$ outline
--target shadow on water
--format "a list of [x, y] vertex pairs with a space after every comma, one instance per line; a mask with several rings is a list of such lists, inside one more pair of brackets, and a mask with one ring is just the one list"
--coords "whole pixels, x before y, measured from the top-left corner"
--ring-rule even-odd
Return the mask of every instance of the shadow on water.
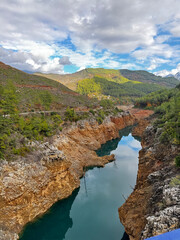
[[[106, 142], [106, 143], [101, 145], [101, 148], [96, 151], [97, 155], [101, 157], [101, 156], [110, 155], [111, 151], [115, 150], [117, 147], [119, 142], [123, 136], [127, 136], [131, 133], [132, 129], [135, 126], [129, 126], [119, 131], [119, 135], [120, 137]], [[140, 140], [138, 139], [137, 139], [138, 141]]]
[[119, 221], [118, 210], [117, 212], [118, 207], [124, 203], [123, 195], [128, 196], [133, 191], [129, 186], [134, 186], [137, 174], [138, 158], [138, 152], [141, 148], [140, 143], [136, 141], [137, 138], [132, 137], [131, 133], [133, 126], [129, 126], [119, 132], [120, 137], [103, 144], [100, 149], [96, 151], [98, 156], [102, 156], [111, 154], [115, 154], [115, 161], [106, 165], [104, 168], [89, 168], [85, 169], [87, 172], [81, 180], [81, 184], [80, 189], [75, 190], [69, 198], [59, 201], [52, 206], [49, 211], [40, 218], [36, 218], [34, 222], [27, 224], [19, 240], [83, 240], [96, 240], [100, 239], [109, 240], [109, 239], [116, 240], [121, 238], [121, 240], [129, 240], [128, 234], [124, 233], [124, 228]]
[[[73, 227], [73, 222], [70, 216], [70, 211], [73, 203], [80, 189], [76, 189], [69, 198], [59, 201], [52, 206], [46, 214], [45, 214], [41, 217], [37, 218], [34, 222], [27, 224], [25, 229], [21, 236], [20, 235], [20, 239], [26, 240], [55, 240], [64, 239], [65, 235], [69, 228]], [[58, 228], [57, 226], [58, 223]]]
[[123, 240], [129, 240], [129, 237], [127, 233], [125, 231], [124, 234], [122, 238], [120, 239]]

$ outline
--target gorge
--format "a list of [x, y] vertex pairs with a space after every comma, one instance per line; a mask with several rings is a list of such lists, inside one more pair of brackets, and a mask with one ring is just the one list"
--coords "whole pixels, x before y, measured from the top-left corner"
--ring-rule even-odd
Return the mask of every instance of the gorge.
[[127, 127], [120, 131], [120, 138], [111, 140], [102, 145], [102, 146], [97, 152], [98, 156], [108, 155], [112, 153], [115, 155], [115, 161], [106, 164], [104, 168], [92, 168], [88, 170], [83, 178], [81, 178], [80, 188], [73, 193], [72, 196], [63, 201], [57, 202], [46, 214], [39, 218], [34, 222], [27, 225], [20, 240], [40, 239], [59, 239], [57, 240], [66, 239], [84, 239], [88, 240], [97, 239], [121, 239], [125, 230], [124, 229], [121, 223], [120, 225], [117, 208], [126, 200], [124, 198], [128, 196], [132, 191], [133, 186], [135, 185], [138, 165], [138, 152], [141, 147], [140, 143], [130, 134], [132, 127]]
[[[1, 239], [10, 239], [15, 240], [19, 238], [19, 234], [22, 230], [25, 224], [33, 220], [47, 211], [54, 203], [71, 195], [73, 191], [79, 187], [80, 183], [80, 179], [84, 174], [85, 169], [91, 167], [102, 167], [107, 163], [114, 160], [114, 155], [98, 157], [95, 151], [108, 141], [119, 137], [119, 130], [138, 122], [141, 124], [133, 130], [134, 135], [141, 135], [148, 123], [144, 118], [149, 116], [153, 112], [146, 110], [133, 110], [131, 113], [127, 112], [121, 113], [115, 117], [108, 117], [100, 124], [93, 120], [83, 120], [64, 128], [61, 134], [53, 137], [52, 142], [48, 142], [41, 144], [37, 142], [31, 142], [36, 146], [38, 150], [24, 159], [14, 162], [10, 162], [2, 161], [1, 166], [0, 193], [1, 197], [0, 206], [0, 227], [1, 225], [0, 235]], [[168, 228], [173, 229], [177, 228], [179, 223], [178, 215], [179, 207], [178, 197], [179, 187], [175, 186], [173, 191], [169, 191], [171, 179], [176, 175], [178, 170], [172, 164], [172, 160], [179, 150], [172, 146], [162, 153], [158, 151], [160, 146], [153, 142], [155, 132], [152, 127], [148, 127], [142, 140], [142, 144], [143, 148], [140, 152], [138, 175], [135, 189], [124, 204], [119, 210], [120, 219], [131, 239], [139, 240], [142, 235], [142, 239], [167, 231]], [[150, 219], [158, 217], [158, 211], [164, 211], [162, 220], [162, 224], [151, 226], [155, 221]], [[71, 205], [76, 193], [75, 191], [68, 201]], [[167, 225], [167, 219], [170, 215], [174, 220]], [[169, 158], [168, 163], [171, 163], [168, 167], [167, 162], [163, 163], [163, 157]], [[166, 177], [163, 172], [169, 172]], [[170, 208], [170, 213], [165, 209]], [[150, 206], [153, 200], [153, 208]], [[164, 178], [168, 178], [165, 182], [164, 183]], [[164, 202], [161, 201], [164, 196]], [[69, 221], [70, 226], [73, 224]]]

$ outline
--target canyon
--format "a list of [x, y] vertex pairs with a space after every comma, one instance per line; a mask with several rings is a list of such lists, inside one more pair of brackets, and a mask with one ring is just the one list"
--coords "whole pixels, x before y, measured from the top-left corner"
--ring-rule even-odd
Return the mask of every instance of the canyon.
[[98, 157], [94, 150], [98, 149], [105, 142], [119, 136], [119, 130], [129, 125], [134, 124], [137, 120], [134, 116], [128, 113], [122, 113], [115, 117], [107, 117], [100, 126], [95, 120], [86, 120], [80, 121], [64, 128], [61, 134], [57, 136], [53, 136], [49, 142], [41, 143], [36, 141], [28, 143], [35, 149], [25, 157], [22, 157], [15, 161], [1, 161], [0, 168], [1, 175], [0, 176], [0, 239], [10, 239], [14, 240], [19, 238], [18, 234], [20, 233], [24, 225], [28, 222], [47, 211], [56, 201], [66, 198], [72, 194], [73, 190], [79, 187], [80, 182], [79, 178], [83, 176], [85, 168], [91, 166], [103, 166], [110, 161], [114, 160], [114, 156]]
[[[98, 157], [95, 151], [104, 143], [119, 136], [119, 130], [139, 122], [139, 126], [135, 127], [133, 131], [134, 135], [142, 136], [142, 144], [143, 148], [140, 152], [139, 159], [139, 166], [136, 186], [133, 192], [122, 207], [119, 210], [120, 219], [131, 239], [143, 239], [147, 237], [155, 235], [167, 230], [167, 226], [162, 227], [157, 224], [152, 227], [153, 222], [158, 222], [158, 212], [163, 211], [164, 220], [169, 213], [164, 202], [157, 201], [165, 195], [165, 202], [168, 202], [168, 208], [175, 208], [179, 209], [176, 196], [179, 192], [178, 188], [174, 187], [174, 195], [171, 197], [171, 191], [168, 191], [171, 178], [175, 176], [177, 171], [173, 164], [167, 165], [167, 162], [170, 163], [178, 150], [176, 148], [168, 149], [160, 154], [158, 150], [160, 146], [156, 143], [155, 148], [153, 140], [158, 133], [155, 133], [152, 127], [147, 127], [149, 122], [143, 118], [149, 117], [153, 113], [152, 111], [135, 109], [131, 111], [121, 113], [117, 116], [106, 117], [102, 124], [98, 124], [95, 120], [82, 120], [64, 128], [61, 134], [52, 137], [49, 142], [42, 143], [34, 142], [29, 143], [35, 150], [27, 156], [13, 162], [2, 161], [0, 167], [1, 171], [0, 180], [0, 239], [8, 240], [9, 239], [15, 240], [19, 238], [19, 234], [22, 230], [23, 226], [48, 210], [54, 203], [71, 195], [74, 190], [79, 187], [80, 179], [84, 174], [86, 168], [93, 166], [98, 166], [102, 167], [107, 163], [114, 160], [114, 155]], [[171, 225], [171, 229], [176, 228], [180, 221], [173, 215], [176, 211], [172, 211], [173, 220]], [[162, 162], [165, 157], [168, 161]], [[165, 172], [169, 172], [166, 177]], [[146, 127], [145, 135], [143, 134]], [[163, 178], [167, 178], [165, 182]]]

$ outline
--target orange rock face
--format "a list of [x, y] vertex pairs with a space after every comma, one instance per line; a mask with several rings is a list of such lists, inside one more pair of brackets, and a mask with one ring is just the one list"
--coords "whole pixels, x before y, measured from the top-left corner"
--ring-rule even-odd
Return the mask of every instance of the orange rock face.
[[75, 188], [79, 187], [80, 182], [79, 179], [84, 173], [84, 168], [91, 166], [103, 166], [114, 159], [114, 155], [102, 157], [98, 157], [94, 150], [98, 149], [101, 145], [107, 141], [119, 137], [119, 130], [127, 126], [134, 124], [138, 120], [132, 115], [123, 113], [116, 117], [110, 117], [104, 120], [103, 124], [99, 125], [96, 121], [81, 121], [74, 125], [63, 130], [63, 132], [58, 136], [53, 136], [53, 144], [44, 143], [36, 146], [39, 150], [26, 158], [15, 162], [2, 162], [0, 167], [1, 172], [0, 181], [0, 239], [18, 239], [18, 234], [26, 223], [33, 220], [37, 216], [42, 214], [50, 208], [52, 204], [59, 200], [69, 196]]
[[[174, 146], [170, 144], [166, 146], [162, 145], [158, 138], [158, 130], [156, 130], [152, 127], [147, 128], [148, 122], [147, 120], [140, 120], [138, 126], [133, 129], [133, 134], [142, 136], [143, 131], [146, 128], [146, 132], [143, 136], [141, 143], [143, 148], [139, 153], [139, 162], [137, 179], [135, 189], [125, 202], [119, 209], [119, 214], [120, 220], [124, 226], [126, 231], [130, 238], [130, 240], [142, 240], [152, 236], [166, 232], [170, 230], [178, 228], [177, 223], [178, 219], [171, 209], [178, 209], [178, 197], [174, 194], [174, 200], [176, 197], [176, 201], [169, 203], [169, 198], [166, 202], [166, 192], [169, 191], [173, 196], [173, 192], [169, 184], [173, 178], [178, 174], [178, 169], [174, 165], [174, 159], [179, 151], [178, 146]], [[171, 222], [171, 218], [175, 219], [173, 223]], [[172, 214], [168, 215], [169, 211]]]

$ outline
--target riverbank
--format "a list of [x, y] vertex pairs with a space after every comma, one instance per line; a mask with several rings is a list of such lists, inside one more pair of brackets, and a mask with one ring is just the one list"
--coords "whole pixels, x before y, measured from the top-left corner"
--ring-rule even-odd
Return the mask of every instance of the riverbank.
[[139, 160], [138, 173], [136, 185], [134, 190], [127, 200], [119, 209], [119, 216], [121, 221], [125, 227], [125, 229], [131, 240], [142, 240], [180, 227], [180, 186], [178, 182], [179, 176], [179, 171], [174, 162], [174, 158], [180, 151], [179, 146], [176, 144], [163, 145], [159, 138], [161, 129], [156, 129], [152, 127], [152, 123], [148, 128], [146, 120], [141, 120], [140, 127], [134, 128], [134, 135], [141, 129], [143, 129], [143, 122], [145, 123], [146, 129], [142, 137], [142, 149], [139, 153]]
[[32, 147], [36, 147], [37, 151], [30, 154], [25, 158], [22, 158], [14, 162], [10, 162], [2, 161], [0, 167], [1, 167], [0, 190], [0, 239], [18, 239], [18, 235], [26, 223], [33, 220], [37, 216], [42, 214], [50, 208], [52, 204], [61, 199], [67, 198], [71, 194], [73, 190], [80, 186], [80, 178], [84, 173], [84, 168], [92, 166], [101, 166], [114, 159], [113, 155], [110, 156], [98, 157], [94, 150], [98, 149], [101, 145], [107, 141], [119, 137], [119, 130], [135, 123], [148, 114], [146, 110], [140, 117], [136, 118], [136, 116], [125, 112], [120, 114], [116, 117], [107, 117], [100, 126], [96, 121], [80, 121], [76, 124], [64, 128], [61, 134], [52, 138], [50, 143], [45, 143], [41, 144], [37, 142], [32, 143]]

